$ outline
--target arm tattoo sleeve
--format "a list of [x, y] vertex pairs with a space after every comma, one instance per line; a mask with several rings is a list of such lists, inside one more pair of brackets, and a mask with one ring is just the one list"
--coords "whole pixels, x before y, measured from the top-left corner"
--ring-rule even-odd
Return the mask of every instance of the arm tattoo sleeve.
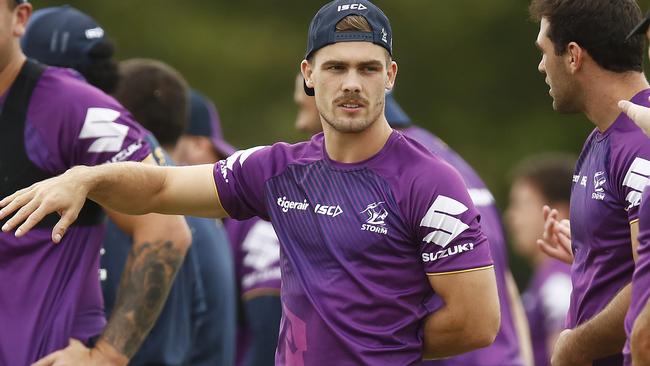
[[153, 243], [146, 243], [134, 244], [127, 260], [118, 291], [116, 304], [102, 337], [128, 358], [132, 358], [153, 326], [161, 311], [166, 300], [176, 274], [184, 258], [184, 253], [175, 247], [171, 241], [158, 241]]

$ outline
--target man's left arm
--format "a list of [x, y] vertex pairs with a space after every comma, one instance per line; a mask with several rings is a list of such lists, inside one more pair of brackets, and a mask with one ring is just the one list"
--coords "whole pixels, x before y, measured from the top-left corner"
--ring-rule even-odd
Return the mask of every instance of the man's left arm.
[[[631, 284], [627, 284], [601, 312], [588, 321], [573, 329], [564, 330], [560, 335], [555, 345], [551, 362], [552, 366], [573, 365], [591, 365], [593, 360], [609, 356], [621, 352], [627, 339], [624, 327], [624, 319], [631, 302]], [[638, 221], [630, 222], [631, 241], [634, 260], [636, 261], [636, 253], [638, 246]]]

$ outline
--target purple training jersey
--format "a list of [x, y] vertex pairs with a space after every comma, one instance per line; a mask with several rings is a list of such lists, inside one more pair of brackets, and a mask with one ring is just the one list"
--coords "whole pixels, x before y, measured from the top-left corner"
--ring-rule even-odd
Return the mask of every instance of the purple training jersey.
[[[632, 294], [631, 303], [625, 319], [625, 328], [627, 335], [627, 341], [624, 349], [625, 363], [626, 366], [632, 365], [630, 350], [630, 339], [634, 323], [636, 319], [645, 307], [647, 302], [650, 297], [650, 202], [650, 186], [646, 186], [643, 192], [639, 213], [639, 239], [638, 256], [632, 282]], [[648, 164], [648, 172], [650, 176], [650, 164]]]
[[560, 261], [553, 259], [547, 259], [536, 269], [526, 291], [523, 295], [524, 304], [529, 325], [534, 358], [536, 366], [550, 366], [549, 342], [550, 338], [564, 330], [564, 325], [568, 311], [572, 287], [571, 283], [570, 266]]
[[[568, 328], [574, 328], [598, 314], [632, 278], [634, 263], [632, 255], [630, 225], [637, 220], [641, 195], [650, 174], [650, 141], [638, 127], [624, 114], [620, 114], [611, 126], [604, 132], [595, 129], [588, 138], [578, 160], [573, 179], [570, 207], [571, 230], [574, 259], [571, 272], [573, 288], [567, 322]], [[594, 361], [594, 365], [620, 365], [623, 361], [622, 354], [617, 354], [606, 359]], [[648, 106], [649, 88], [632, 97], [632, 102]]]
[[[233, 251], [236, 277], [242, 300], [246, 301], [258, 296], [274, 295], [279, 296], [281, 271], [280, 266], [280, 245], [272, 224], [256, 217], [248, 220], [240, 221], [228, 219], [224, 221]], [[245, 356], [248, 351], [251, 330], [246, 323], [239, 325], [237, 331], [237, 356], [236, 365], [244, 365]]]
[[270, 219], [279, 238], [282, 279], [281, 297], [283, 310], [276, 365], [419, 365], [422, 357], [422, 320], [433, 310], [428, 307], [434, 294], [427, 276], [490, 268], [492, 264], [486, 238], [481, 232], [478, 214], [458, 173], [419, 144], [394, 131], [382, 149], [374, 156], [360, 163], [349, 164], [332, 161], [326, 153], [323, 134], [316, 135], [308, 142], [292, 145], [282, 143], [239, 152], [214, 165], [214, 177], [222, 205], [233, 218], [244, 219], [254, 216]]
[[501, 314], [501, 326], [496, 338], [491, 346], [446, 359], [442, 360], [426, 361], [425, 365], [485, 365], [518, 366], [523, 365], [520, 355], [518, 338], [515, 329], [514, 322], [507, 285], [506, 277], [509, 272], [505, 237], [499, 213], [492, 195], [478, 175], [457, 153], [452, 150], [441, 140], [430, 132], [416, 126], [411, 126], [401, 131], [407, 136], [422, 144], [436, 155], [444, 160], [457, 169], [466, 183], [471, 198], [481, 217], [481, 226], [489, 242], [492, 255], [497, 283]]
[[[0, 336], [0, 365], [27, 365], [56, 350], [66, 347], [70, 337], [84, 341], [100, 333], [105, 323], [99, 276], [99, 254], [104, 235], [104, 227], [100, 226], [71, 226], [60, 244], [54, 245], [51, 240], [51, 228], [33, 229], [23, 237], [17, 238], [11, 233], [0, 233]], [[135, 123], [129, 113], [113, 99], [86, 83], [72, 70], [48, 67], [44, 72], [33, 92], [27, 112], [25, 134], [25, 149], [30, 160], [43, 171], [55, 176], [76, 165], [96, 165], [111, 161], [142, 160], [149, 154], [149, 148], [143, 140], [146, 132]]]

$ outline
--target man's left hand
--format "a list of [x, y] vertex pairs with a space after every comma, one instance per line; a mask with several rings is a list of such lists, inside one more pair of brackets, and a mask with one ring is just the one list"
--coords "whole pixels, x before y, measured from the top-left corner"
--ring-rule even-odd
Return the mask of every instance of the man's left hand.
[[82, 343], [75, 339], [70, 339], [69, 345], [64, 349], [52, 353], [36, 362], [32, 366], [115, 366], [126, 366], [129, 360], [125, 357], [121, 360], [116, 360], [109, 357], [99, 348], [88, 348]]

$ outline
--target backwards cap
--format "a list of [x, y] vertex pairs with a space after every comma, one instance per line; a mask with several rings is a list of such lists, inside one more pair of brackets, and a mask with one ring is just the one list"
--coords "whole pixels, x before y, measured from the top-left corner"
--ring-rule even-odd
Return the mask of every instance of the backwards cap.
[[[316, 51], [328, 45], [340, 42], [354, 42], [361, 41], [370, 42], [385, 48], [392, 57], [392, 30], [388, 19], [383, 11], [369, 1], [365, 0], [334, 0], [321, 8], [314, 17], [311, 22], [309, 29], [307, 49], [305, 59], [309, 58]], [[336, 32], [336, 25], [344, 18], [351, 15], [356, 15], [364, 17], [368, 22], [372, 31], [370, 32]], [[307, 95], [313, 96], [314, 92], [313, 88], [308, 88], [305, 83], [304, 88]]]

